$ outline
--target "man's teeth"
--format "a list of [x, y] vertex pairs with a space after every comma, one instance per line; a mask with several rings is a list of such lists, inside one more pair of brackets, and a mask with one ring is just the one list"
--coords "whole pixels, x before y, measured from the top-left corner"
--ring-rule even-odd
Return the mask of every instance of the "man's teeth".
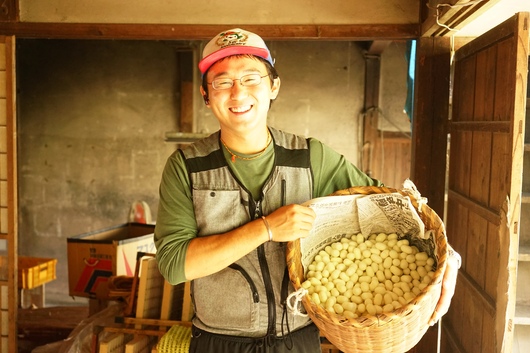
[[230, 108], [231, 111], [235, 113], [239, 113], [247, 111], [251, 109], [251, 106], [249, 105], [247, 106], [234, 107]]

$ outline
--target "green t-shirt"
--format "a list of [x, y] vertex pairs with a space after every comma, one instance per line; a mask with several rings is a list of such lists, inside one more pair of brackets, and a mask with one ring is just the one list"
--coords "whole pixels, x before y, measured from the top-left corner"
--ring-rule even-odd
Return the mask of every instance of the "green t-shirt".
[[[190, 241], [196, 236], [197, 230], [188, 174], [182, 156], [178, 153], [173, 153], [168, 159], [162, 175], [160, 186], [160, 197], [155, 230], [155, 244], [157, 248], [157, 258], [159, 266], [161, 272], [170, 283], [175, 284], [186, 281], [184, 269], [186, 252]], [[314, 178], [313, 197], [326, 196], [336, 191], [353, 186], [382, 185], [379, 181], [369, 177], [339, 154], [316, 139], [310, 139], [310, 159]], [[252, 194], [255, 200], [260, 200], [261, 189], [272, 169], [274, 161], [274, 144], [270, 144], [266, 151], [257, 159], [248, 160], [236, 159], [235, 163], [230, 162], [231, 154], [223, 148], [224, 153], [230, 167], [238, 179]]]

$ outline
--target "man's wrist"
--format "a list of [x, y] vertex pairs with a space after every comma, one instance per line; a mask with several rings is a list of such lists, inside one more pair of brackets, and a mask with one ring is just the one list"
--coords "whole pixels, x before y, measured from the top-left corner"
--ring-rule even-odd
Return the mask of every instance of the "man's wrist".
[[269, 242], [272, 242], [273, 240], [273, 234], [269, 224], [265, 216], [263, 216], [261, 217], [265, 225], [267, 232], [269, 240]]

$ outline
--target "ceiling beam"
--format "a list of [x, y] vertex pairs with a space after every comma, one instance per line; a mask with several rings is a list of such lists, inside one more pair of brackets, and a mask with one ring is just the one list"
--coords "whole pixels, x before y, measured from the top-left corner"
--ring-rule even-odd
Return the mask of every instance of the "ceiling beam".
[[455, 30], [459, 29], [479, 16], [501, 0], [478, 0], [474, 1], [466, 0], [436, 0], [429, 3], [422, 1], [422, 6], [428, 6], [428, 13], [421, 25], [421, 37], [434, 36], [446, 36], [453, 35]]

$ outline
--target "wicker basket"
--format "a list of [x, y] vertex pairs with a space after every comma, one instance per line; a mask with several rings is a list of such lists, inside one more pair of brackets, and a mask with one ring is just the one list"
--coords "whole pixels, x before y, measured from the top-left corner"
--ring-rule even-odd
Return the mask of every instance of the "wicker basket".
[[[444, 225], [437, 214], [424, 203], [419, 213], [420, 219], [424, 222], [426, 230], [432, 230], [434, 234], [434, 240], [437, 246], [437, 254], [433, 254], [437, 259], [437, 266], [431, 283], [418, 295], [406, 305], [389, 313], [378, 314], [373, 316], [366, 313], [355, 319], [348, 319], [342, 316], [328, 312], [322, 306], [314, 304], [306, 294], [301, 301], [309, 316], [328, 340], [343, 352], [348, 353], [369, 353], [406, 352], [415, 346], [429, 328], [428, 322], [433, 313], [441, 293], [441, 284], [446, 265], [447, 251], [447, 242]], [[301, 289], [301, 283], [305, 280], [301, 258], [300, 243], [298, 239], [287, 244], [287, 264], [290, 278], [296, 290]], [[384, 187], [353, 187], [333, 193], [332, 196], [358, 194], [365, 195], [379, 193], [399, 193], [410, 197], [413, 205], [417, 211], [418, 205], [418, 200], [408, 192]]]

